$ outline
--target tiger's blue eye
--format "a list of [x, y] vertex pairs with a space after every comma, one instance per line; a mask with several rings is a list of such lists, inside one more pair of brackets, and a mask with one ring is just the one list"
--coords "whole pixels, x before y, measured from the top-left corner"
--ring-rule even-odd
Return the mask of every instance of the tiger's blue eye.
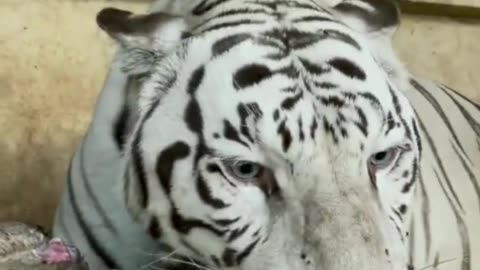
[[370, 166], [373, 166], [376, 170], [385, 168], [392, 164], [397, 158], [400, 151], [396, 146], [395, 148], [391, 148], [384, 151], [378, 152], [371, 156], [369, 160]]
[[230, 164], [228, 165], [230, 173], [234, 177], [240, 180], [252, 180], [258, 177], [261, 171], [261, 166], [258, 164], [253, 162], [245, 161], [237, 161]]

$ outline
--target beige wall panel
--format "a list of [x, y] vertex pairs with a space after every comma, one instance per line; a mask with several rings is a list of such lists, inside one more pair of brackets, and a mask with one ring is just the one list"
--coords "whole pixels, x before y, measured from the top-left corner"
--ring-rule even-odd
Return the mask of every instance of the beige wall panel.
[[106, 5], [135, 9], [139, 11], [146, 9], [138, 4], [129, 4], [125, 2], [105, 1], [27, 0], [17, 0], [6, 2], [0, 0], [0, 7], [0, 101], [0, 126], [2, 139], [0, 145], [0, 221], [8, 219], [38, 223], [46, 226], [50, 225], [54, 208], [63, 187], [63, 182], [68, 160], [78, 143], [89, 121], [96, 97], [102, 85], [113, 50], [112, 42], [96, 27], [95, 18], [96, 12]]
[[[64, 177], [68, 160], [86, 128], [90, 118], [96, 97], [102, 86], [114, 47], [110, 41], [95, 25], [95, 14], [104, 6], [111, 5], [140, 11], [146, 8], [144, 4], [111, 1], [23, 0], [1, 0], [0, 5], [0, 60], [0, 126], [2, 137], [0, 141], [0, 220], [15, 220], [31, 222], [49, 226], [53, 215], [53, 211], [64, 185]], [[480, 99], [479, 89], [480, 81], [474, 72], [480, 68], [479, 49], [474, 40], [480, 33], [473, 25], [463, 25], [446, 21], [422, 20], [407, 18], [397, 36], [396, 47], [414, 72], [443, 81], [462, 90], [468, 96]]]
[[395, 48], [401, 58], [407, 65], [414, 74], [427, 77], [441, 82], [457, 89], [467, 96], [480, 103], [480, 78], [479, 74], [480, 62], [480, 47], [478, 43], [478, 37], [480, 37], [480, 22], [474, 23], [462, 23], [451, 19], [415, 16], [404, 16], [402, 24], [395, 37]]

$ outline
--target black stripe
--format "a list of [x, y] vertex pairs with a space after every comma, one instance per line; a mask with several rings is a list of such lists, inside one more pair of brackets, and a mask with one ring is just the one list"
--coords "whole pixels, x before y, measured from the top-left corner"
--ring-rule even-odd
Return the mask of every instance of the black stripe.
[[239, 15], [246, 15], [259, 14], [270, 15], [269, 12], [263, 9], [262, 9], [261, 9], [239, 8], [241, 9], [230, 9], [216, 14], [212, 17], [202, 21], [202, 22], [192, 28], [191, 32], [195, 32], [199, 29], [204, 27], [205, 26], [209, 23], [218, 19], [229, 17], [233, 17]]
[[235, 217], [237, 218], [229, 219], [215, 219], [212, 221], [216, 222], [214, 223], [220, 226], [225, 227], [229, 226], [240, 220], [240, 217]]
[[190, 94], [191, 98], [185, 110], [184, 115], [184, 121], [189, 129], [197, 135], [198, 137], [197, 147], [193, 163], [193, 169], [196, 170], [198, 166], [198, 163], [201, 157], [210, 151], [206, 145], [205, 140], [203, 134], [203, 118], [201, 108], [198, 102], [194, 96], [195, 93], [202, 82], [204, 77], [204, 67], [199, 67], [192, 75], [189, 81], [187, 88], [187, 92]]
[[396, 125], [395, 126], [395, 121], [394, 119], [391, 111], [390, 110], [387, 114], [387, 116], [384, 120], [384, 124], [388, 125], [387, 126], [387, 128], [385, 132], [385, 136], [386, 136], [394, 129]]
[[455, 201], [463, 213], [464, 211], [463, 207], [453, 187], [444, 167], [443, 162], [439, 155], [437, 148], [423, 123], [421, 119], [419, 117], [418, 121], [420, 125], [420, 128], [424, 134], [431, 149], [436, 162], [437, 163], [450, 191], [454, 197]]
[[453, 148], [465, 171], [468, 175], [468, 177], [475, 191], [477, 197], [479, 208], [480, 210], [480, 187], [479, 182], [477, 178], [473, 172], [471, 168], [467, 163], [465, 159], [459, 152], [455, 146], [451, 143], [452, 148]]
[[[142, 152], [140, 148], [140, 142], [142, 141], [143, 133], [143, 127], [146, 121], [149, 120], [155, 110], [159, 104], [159, 99], [156, 99], [147, 112], [144, 118], [140, 120], [141, 122], [136, 135], [133, 139], [131, 148], [132, 162], [132, 169], [133, 167], [135, 177], [134, 181], [136, 181], [135, 185], [139, 184], [139, 190], [136, 190], [141, 194], [137, 194], [140, 206], [144, 208], [148, 205], [149, 198], [146, 175], [143, 162]], [[130, 183], [131, 179], [129, 179], [131, 175], [128, 173], [125, 185], [126, 189]], [[127, 199], [130, 192], [126, 191]]]
[[206, 29], [201, 30], [201, 33], [204, 34], [211, 31], [220, 30], [220, 29], [224, 30], [224, 28], [235, 27], [245, 25], [257, 25], [262, 24], [265, 22], [261, 20], [241, 19], [240, 20], [216, 24], [206, 28]]
[[200, 175], [197, 178], [196, 185], [197, 191], [201, 200], [206, 204], [216, 209], [222, 209], [227, 207], [231, 206], [220, 199], [216, 198], [213, 196], [211, 191], [204, 178]]
[[454, 214], [456, 220], [458, 231], [459, 236], [462, 242], [462, 255], [463, 253], [462, 262], [462, 270], [471, 270], [470, 264], [471, 262], [471, 255], [468, 229], [462, 217], [455, 207], [442, 182], [436, 170], [432, 168], [435, 174], [437, 180], [444, 194], [447, 199]]
[[327, 106], [331, 106], [337, 108], [339, 108], [345, 106], [345, 100], [337, 96], [318, 96], [316, 97], [323, 105]]
[[357, 97], [356, 93], [348, 92], [344, 91], [340, 91], [341, 94], [343, 98], [345, 98], [347, 100], [352, 101], [356, 101]]
[[477, 137], [480, 137], [480, 122], [477, 121], [458, 101], [454, 98], [449, 93], [445, 92], [451, 99], [455, 104], [460, 111], [463, 116], [472, 128]]
[[416, 157], [413, 161], [412, 172], [412, 174], [409, 181], [404, 185], [402, 189], [402, 193], [408, 193], [413, 185], [416, 181], [417, 176], [418, 164]]
[[237, 253], [238, 252], [234, 249], [230, 248], [227, 247], [224, 251], [222, 255], [222, 259], [226, 267], [233, 267], [235, 264], [235, 256]]
[[411, 83], [414, 88], [430, 103], [442, 120], [447, 127], [449, 131], [453, 137], [454, 140], [463, 153], [466, 154], [466, 153], [462, 145], [459, 140], [457, 135], [452, 126], [451, 123], [448, 118], [441, 106], [434, 96], [415, 80], [411, 78]]
[[431, 213], [429, 197], [428, 192], [427, 194], [426, 189], [423, 177], [421, 173], [419, 173], [419, 179], [421, 191], [422, 205], [422, 215], [423, 227], [425, 238], [425, 248], [426, 260], [427, 262], [430, 257], [430, 253], [432, 241], [431, 230], [430, 231], [431, 226], [430, 221], [430, 213]]
[[159, 105], [160, 103], [160, 99], [158, 98], [156, 99], [155, 99], [149, 109], [145, 115], [144, 119], [141, 120], [141, 128], [138, 130], [141, 130], [142, 129], [145, 122], [150, 119], [150, 118], [153, 114], [153, 113]]
[[119, 269], [119, 268], [113, 257], [110, 256], [105, 248], [101, 244], [101, 242], [97, 242], [96, 238], [92, 231], [90, 231], [90, 227], [86, 222], [80, 209], [76, 198], [75, 191], [73, 186], [72, 171], [72, 161], [69, 166], [68, 171], [67, 188], [70, 199], [70, 202], [72, 206], [73, 213], [78, 222], [80, 229], [85, 237], [85, 239], [94, 252], [105, 265], [111, 269]]
[[240, 90], [246, 88], [247, 88], [260, 83], [264, 80], [270, 78], [273, 74], [271, 70], [265, 65], [253, 63], [244, 66], [239, 69], [234, 73], [233, 78], [233, 85], [236, 90]]
[[398, 211], [393, 207], [391, 209], [401, 222], [403, 222], [403, 218], [400, 212]]
[[232, 141], [237, 142], [243, 145], [248, 148], [249, 148], [249, 146], [246, 142], [241, 139], [237, 130], [228, 120], [224, 120], [223, 123], [224, 127], [223, 130], [223, 134], [225, 138]]
[[114, 121], [112, 131], [112, 135], [120, 152], [124, 151], [124, 146], [127, 140], [129, 134], [130, 128], [130, 124], [132, 121], [131, 117], [134, 116], [134, 112], [130, 109], [132, 104], [128, 104], [130, 95], [137, 95], [139, 90], [140, 85], [145, 76], [143, 75], [132, 76], [128, 76], [127, 80], [126, 85], [123, 90], [124, 103], [119, 113]]
[[455, 94], [455, 95], [460, 97], [465, 101], [474, 107], [478, 110], [480, 111], [480, 104], [476, 103], [472, 100], [463, 95], [459, 92], [447, 86], [442, 84], [441, 86], [440, 84], [440, 89], [441, 89], [448, 94], [447, 92], [449, 91]]
[[275, 28], [267, 30], [261, 33], [260, 37], [256, 39], [257, 43], [260, 45], [276, 48], [280, 51], [279, 57], [282, 58], [288, 55], [291, 50], [287, 30]]
[[169, 91], [175, 84], [178, 78], [177, 72], [176, 71], [171, 69], [172, 68], [165, 68], [164, 66], [165, 70], [166, 71], [170, 73], [167, 75], [162, 75], [161, 78], [155, 81], [155, 88], [158, 92], [165, 93]]
[[197, 228], [201, 228], [207, 230], [211, 232], [217, 236], [222, 237], [228, 231], [222, 230], [217, 229], [211, 225], [199, 219], [183, 217], [178, 211], [175, 205], [172, 202], [171, 220], [173, 228], [180, 233], [187, 235], [192, 229]]
[[287, 110], [291, 110], [298, 102], [298, 101], [302, 99], [303, 95], [303, 91], [298, 91], [300, 92], [292, 97], [288, 97], [284, 100], [282, 101], [281, 105], [282, 109]]
[[154, 216], [152, 217], [151, 218], [148, 227], [148, 231], [149, 235], [153, 237], [155, 239], [159, 239], [162, 235], [162, 230], [158, 219]]
[[[295, 79], [299, 77], [299, 72], [297, 68], [292, 64], [289, 65], [275, 71], [274, 73], [283, 75], [291, 79]], [[288, 87], [286, 88], [290, 88], [292, 87]]]
[[252, 1], [243, 1], [247, 4], [253, 4], [262, 6], [269, 9], [273, 11], [276, 11], [277, 9], [278, 2], [272, 1], [267, 1], [256, 0]]
[[[415, 136], [416, 141], [418, 150], [419, 152], [419, 160], [421, 160], [422, 153], [423, 151], [423, 147], [421, 138], [418, 130], [417, 123], [415, 120], [415, 119], [412, 118], [411, 122], [412, 122], [413, 131]], [[417, 118], [418, 119], [419, 119], [418, 115], [415, 110], [415, 114]]]
[[378, 99], [378, 98], [371, 93], [367, 92], [357, 92], [356, 95], [365, 99], [369, 101], [372, 106], [381, 110], [382, 110], [382, 104]]
[[184, 159], [190, 154], [190, 147], [186, 143], [178, 141], [170, 145], [163, 150], [159, 155], [156, 162], [156, 172], [165, 193], [169, 196], [171, 191], [171, 176], [172, 178], [174, 164], [179, 160]]
[[327, 10], [325, 9], [321, 9], [320, 6], [316, 5], [312, 5], [295, 1], [289, 1], [291, 2], [287, 2], [288, 7], [293, 8], [301, 9], [305, 9], [316, 12], [317, 13], [320, 11], [324, 12], [328, 14], [329, 14]]
[[101, 220], [101, 224], [102, 224], [111, 232], [115, 235], [119, 235], [118, 231], [114, 225], [108, 217], [108, 215], [105, 210], [101, 205], [98, 198], [94, 192], [88, 177], [85, 165], [85, 147], [86, 149], [85, 141], [88, 140], [88, 133], [82, 143], [79, 155], [80, 162], [79, 167], [80, 173], [85, 190], [92, 203], [94, 208], [98, 214]]
[[331, 134], [334, 144], [338, 144], [339, 140], [339, 139], [334, 126], [324, 117], [323, 120], [323, 128], [326, 134]]
[[203, 80], [205, 72], [204, 66], [200, 66], [193, 72], [188, 82], [187, 91], [190, 95], [192, 95], [196, 92]]
[[345, 75], [351, 78], [360, 80], [364, 81], [366, 78], [366, 73], [357, 65], [350, 60], [345, 58], [339, 57], [338, 57], [328, 61], [327, 63]]
[[215, 42], [212, 46], [212, 57], [218, 57], [228, 51], [234, 47], [251, 38], [251, 35], [246, 33], [242, 33], [240, 34], [236, 34], [225, 37]]
[[369, 126], [367, 118], [365, 114], [361, 108], [356, 106], [355, 105], [355, 109], [359, 117], [360, 121], [355, 121], [355, 125], [357, 126], [364, 136], [368, 136], [368, 126]]
[[123, 151], [125, 142], [126, 142], [127, 126], [128, 119], [130, 114], [129, 109], [127, 105], [123, 105], [121, 110], [114, 122], [113, 127], [112, 134], [116, 144], [119, 151]]
[[301, 116], [299, 116], [298, 121], [299, 138], [300, 141], [304, 141], [305, 136], [304, 133], [303, 126], [303, 122]]
[[449, 177], [448, 178], [447, 173], [445, 170], [445, 166], [444, 168], [442, 160], [440, 157], [436, 146], [432, 139], [432, 138], [426, 129], [422, 121], [419, 117], [418, 122], [420, 124], [420, 128], [425, 136], [435, 159], [435, 160], [439, 167], [443, 177], [447, 183], [448, 188], [452, 194], [455, 201], [458, 205], [458, 207], [463, 211], [461, 212], [465, 212], [458, 196], [453, 187]]
[[402, 108], [397, 95], [396, 95], [391, 86], [390, 84], [389, 86], [389, 91], [392, 97], [392, 102], [394, 106], [397, 116], [402, 124], [404, 128], [406, 137], [409, 139], [411, 139], [411, 131], [402, 115]]
[[237, 186], [236, 184], [229, 180], [230, 179], [226, 176], [218, 165], [214, 163], [212, 163], [207, 165], [207, 170], [208, 172], [213, 174], [216, 173], [220, 174], [227, 182], [228, 184], [234, 188], [238, 187]]
[[310, 136], [312, 140], [315, 138], [315, 133], [318, 127], [318, 123], [316, 118], [314, 117], [310, 126]]
[[231, 0], [218, 0], [214, 1], [204, 0], [193, 9], [192, 14], [196, 16], [200, 16], [203, 15], [208, 12], [220, 5], [229, 1]]
[[338, 85], [334, 84], [330, 82], [319, 82], [315, 81], [314, 84], [315, 87], [319, 87], [320, 88], [329, 90], [330, 89], [338, 88]]
[[317, 75], [318, 76], [322, 75], [331, 71], [331, 68], [326, 66], [322, 66], [315, 64], [304, 58], [299, 57], [298, 59], [302, 64], [306, 71], [313, 75]]
[[259, 243], [260, 239], [259, 237], [258, 239], [253, 242], [247, 246], [244, 250], [237, 255], [236, 261], [237, 265], [240, 265], [244, 260], [253, 250], [258, 243]]
[[244, 234], [248, 229], [250, 227], [249, 223], [241, 228], [233, 230], [230, 234], [229, 238], [228, 238], [227, 242], [230, 243], [234, 241]]
[[389, 218], [394, 225], [397, 231], [397, 232], [399, 235], [402, 243], [404, 243], [405, 239], [404, 240], [404, 236], [400, 228], [396, 223], [394, 219], [390, 216]]
[[292, 137], [290, 131], [286, 126], [286, 120], [283, 120], [280, 124], [277, 129], [277, 134], [281, 135], [282, 139], [282, 148], [284, 152], [287, 152], [290, 146], [292, 141]]
[[285, 33], [285, 40], [290, 48], [296, 50], [301, 50], [308, 47], [313, 45], [318, 42], [326, 39], [326, 36], [318, 34], [318, 33], [307, 32], [303, 32], [295, 29], [291, 29], [287, 30], [283, 30], [282, 32]]
[[309, 15], [311, 16], [300, 17], [302, 18], [297, 18], [292, 20], [292, 23], [312, 22], [318, 22], [333, 21], [332, 19], [327, 17], [316, 15]]
[[273, 114], [272, 116], [274, 121], [277, 122], [279, 120], [280, 116], [280, 112], [277, 108], [273, 113]]
[[138, 194], [139, 203], [142, 208], [146, 207], [149, 201], [149, 195], [147, 185], [146, 173], [144, 167], [143, 160], [140, 148], [140, 142], [142, 138], [141, 128], [136, 135], [132, 144], [131, 152], [132, 158], [133, 168], [136, 179], [133, 180], [139, 184], [139, 190], [140, 194]]
[[335, 30], [330, 29], [326, 30], [323, 29], [315, 32], [307, 32], [301, 31], [297, 29], [272, 29], [274, 30], [267, 31], [263, 33], [263, 36], [275, 39], [283, 43], [285, 48], [283, 48], [287, 54], [292, 49], [300, 50], [313, 45], [314, 44], [321, 41], [330, 40], [328, 41], [334, 40], [339, 41], [345, 45], [349, 45], [353, 47], [358, 50], [361, 49], [360, 45], [351, 37], [345, 33]]
[[200, 136], [202, 134], [203, 126], [203, 120], [201, 111], [200, 106], [195, 98], [192, 98], [185, 109], [184, 120], [190, 130]]
[[239, 103], [237, 106], [237, 112], [239, 116], [240, 120], [240, 130], [241, 134], [247, 138], [251, 143], [254, 143], [254, 135], [250, 134], [250, 130], [249, 130], [247, 122], [247, 118], [251, 115], [256, 123], [263, 115], [263, 113], [258, 104], [259, 103], [251, 103], [243, 104], [245, 103]]
[[347, 34], [336, 30], [328, 29], [330, 30], [320, 30], [318, 34], [323, 35], [325, 35], [325, 39], [329, 39], [330, 40], [332, 39], [340, 41], [350, 45], [359, 50], [361, 50], [361, 49], [360, 45], [356, 42], [357, 41]]

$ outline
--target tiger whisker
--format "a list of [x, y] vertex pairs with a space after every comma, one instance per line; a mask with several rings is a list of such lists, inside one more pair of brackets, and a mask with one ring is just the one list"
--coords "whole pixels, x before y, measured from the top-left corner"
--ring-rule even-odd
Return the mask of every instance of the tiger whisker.
[[[187, 261], [182, 259], [174, 258], [167, 258], [167, 261], [175, 262], [184, 264], [196, 267], [199, 269], [206, 270], [214, 270], [212, 269], [198, 264], [198, 263]], [[165, 260], [165, 258], [161, 258], [159, 261]], [[190, 256], [189, 259], [191, 259]]]
[[[156, 263], [166, 259], [168, 260], [172, 256], [178, 251], [176, 250], [174, 250], [170, 253], [166, 254], [166, 255], [159, 258], [156, 258], [149, 263], [145, 265], [140, 268], [141, 270], [143, 269], [147, 269], [152, 267]], [[153, 255], [155, 254], [150, 254], [147, 252], [145, 253], [148, 255]]]
[[[435, 267], [439, 265], [444, 264], [446, 263], [455, 261], [460, 259], [460, 258], [449, 258], [451, 259], [447, 259], [440, 261], [434, 263], [426, 266], [421, 267], [418, 269], [416, 270], [424, 270]], [[469, 258], [469, 256], [465, 256], [461, 258], [461, 259]]]
[[[197, 263], [193, 260], [194, 259], [189, 256], [189, 255], [185, 256], [193, 263]], [[214, 269], [203, 266], [201, 267], [207, 268], [213, 270], [214, 270]]]

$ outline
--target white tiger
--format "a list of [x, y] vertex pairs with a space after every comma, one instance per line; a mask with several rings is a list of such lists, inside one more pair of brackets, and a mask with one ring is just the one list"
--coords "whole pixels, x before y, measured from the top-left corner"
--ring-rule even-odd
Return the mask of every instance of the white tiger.
[[134, 15], [127, 11], [110, 8], [102, 10], [97, 17], [98, 25], [121, 46], [99, 99], [90, 127], [70, 164], [65, 195], [57, 213], [54, 234], [65, 238], [83, 251], [92, 269], [127, 269], [362, 270], [400, 270], [423, 269], [474, 270], [480, 263], [480, 172], [476, 164], [480, 164], [480, 106], [443, 85], [414, 77], [400, 63], [391, 46], [391, 38], [399, 22], [399, 12], [394, 2], [377, 0], [351, 0], [332, 5], [322, 0], [168, 0], [155, 2], [149, 14]]

